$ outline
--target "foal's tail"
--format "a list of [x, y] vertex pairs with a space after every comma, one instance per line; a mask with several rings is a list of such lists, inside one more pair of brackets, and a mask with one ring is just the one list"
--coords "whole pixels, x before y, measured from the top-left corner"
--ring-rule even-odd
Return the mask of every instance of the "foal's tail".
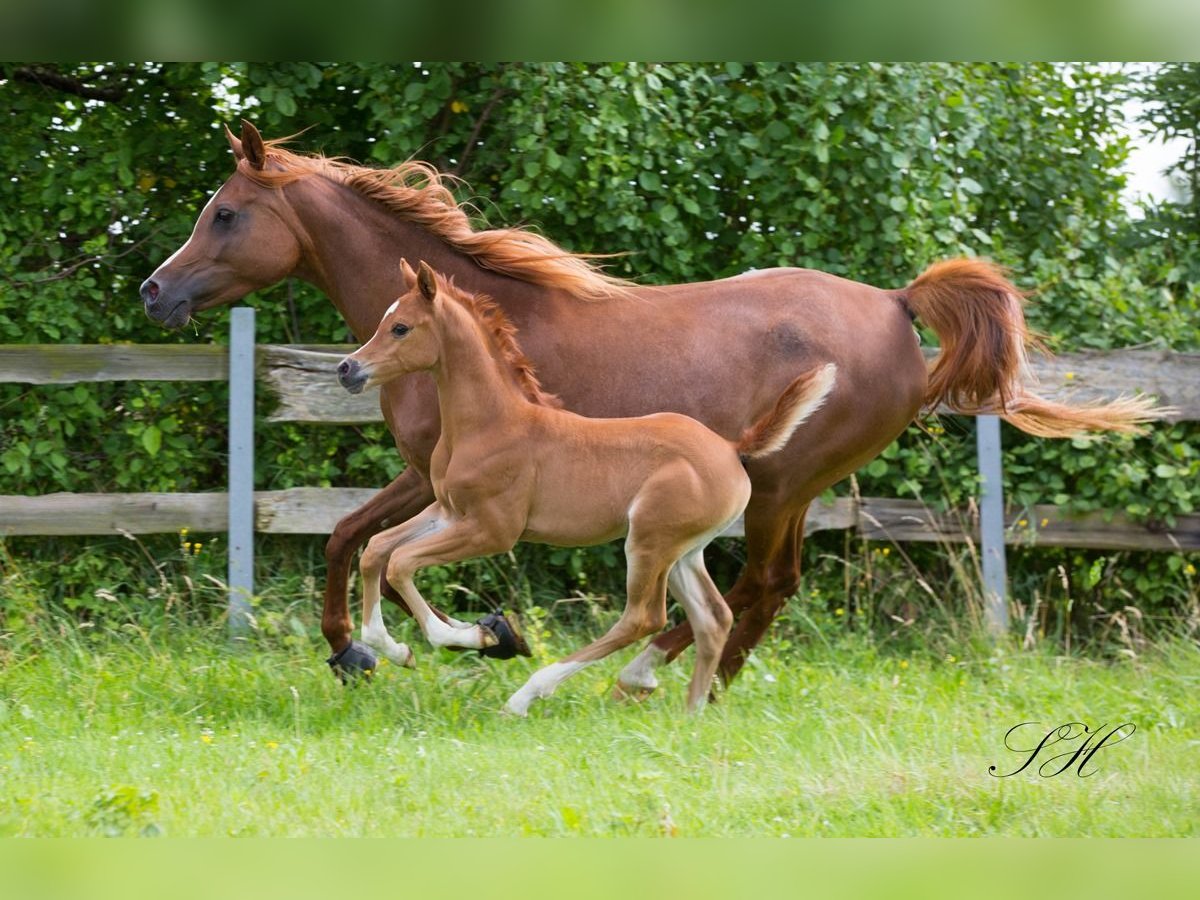
[[836, 364], [829, 363], [810, 370], [793, 381], [780, 396], [773, 409], [745, 431], [735, 446], [739, 456], [745, 460], [766, 456], [779, 450], [786, 444], [797, 427], [805, 421], [823, 405], [833, 387], [836, 373]]
[[1031, 393], [1021, 381], [1028, 373], [1026, 349], [1039, 343], [1027, 327], [1022, 309], [1024, 295], [1006, 279], [999, 265], [979, 259], [954, 259], [933, 264], [903, 290], [902, 298], [911, 312], [937, 331], [942, 347], [931, 368], [924, 403], [930, 410], [943, 403], [954, 411], [965, 414], [996, 414], [1025, 432], [1044, 437], [1070, 437], [1086, 430], [1143, 433], [1142, 423], [1158, 418], [1151, 401], [1143, 397], [1076, 405], [1054, 402]]

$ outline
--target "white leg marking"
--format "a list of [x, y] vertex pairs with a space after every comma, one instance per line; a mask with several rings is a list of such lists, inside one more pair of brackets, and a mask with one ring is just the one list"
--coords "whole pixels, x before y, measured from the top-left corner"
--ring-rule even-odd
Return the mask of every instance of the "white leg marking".
[[533, 701], [551, 695], [561, 682], [591, 663], [578, 661], [576, 662], [555, 662], [535, 672], [523, 686], [509, 698], [503, 709], [507, 712], [524, 717]]
[[618, 682], [620, 686], [630, 692], [651, 692], [659, 686], [654, 670], [665, 663], [667, 654], [652, 642], [622, 670], [618, 677]]
[[468, 624], [452, 620], [458, 624], [448, 624], [440, 620], [432, 611], [410, 580], [401, 589], [402, 596], [408, 601], [418, 623], [429, 642], [436, 647], [449, 647], [475, 649], [482, 649], [494, 645], [497, 641], [492, 634], [476, 624]]
[[370, 620], [364, 623], [361, 630], [361, 636], [364, 643], [378, 650], [388, 659], [395, 664], [410, 668], [415, 668], [415, 660], [412, 651], [406, 644], [395, 641], [387, 630], [382, 617], [381, 605], [376, 604], [370, 614]]

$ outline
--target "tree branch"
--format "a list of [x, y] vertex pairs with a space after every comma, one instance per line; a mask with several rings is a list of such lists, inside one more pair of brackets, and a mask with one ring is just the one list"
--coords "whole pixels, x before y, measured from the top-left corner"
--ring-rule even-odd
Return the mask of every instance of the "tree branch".
[[44, 66], [19, 66], [12, 71], [12, 79], [69, 93], [87, 99], [109, 102], [114, 102], [123, 98], [127, 92], [128, 88], [118, 85], [97, 85], [76, 77], [69, 76]]
[[474, 124], [473, 129], [464, 147], [460, 160], [453, 170], [453, 174], [461, 177], [466, 170], [467, 163], [484, 125], [490, 116], [496, 104], [511, 91], [502, 86], [497, 86]]

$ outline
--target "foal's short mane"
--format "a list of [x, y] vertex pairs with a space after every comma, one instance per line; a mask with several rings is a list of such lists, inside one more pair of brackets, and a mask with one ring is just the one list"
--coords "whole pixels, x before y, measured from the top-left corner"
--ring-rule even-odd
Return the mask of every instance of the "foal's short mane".
[[356, 165], [341, 159], [291, 152], [282, 146], [286, 139], [267, 141], [266, 164], [260, 169], [253, 168], [245, 159], [238, 162], [238, 172], [262, 186], [278, 187], [315, 173], [381, 204], [398, 215], [421, 226], [488, 269], [539, 285], [563, 290], [581, 299], [600, 299], [616, 295], [635, 285], [630, 281], [605, 274], [593, 260], [605, 255], [570, 253], [539, 234], [520, 228], [474, 230], [464, 206], [458, 203], [448, 185], [458, 180], [423, 161], [409, 161], [392, 168], [375, 169]]
[[543, 389], [532, 363], [523, 352], [516, 338], [517, 329], [498, 304], [486, 294], [473, 294], [457, 288], [452, 278], [439, 274], [435, 276], [440, 283], [439, 292], [459, 303], [467, 312], [484, 326], [484, 330], [491, 335], [502, 362], [512, 372], [518, 385], [528, 400], [538, 405], [557, 408], [562, 408], [562, 403], [559, 397]]

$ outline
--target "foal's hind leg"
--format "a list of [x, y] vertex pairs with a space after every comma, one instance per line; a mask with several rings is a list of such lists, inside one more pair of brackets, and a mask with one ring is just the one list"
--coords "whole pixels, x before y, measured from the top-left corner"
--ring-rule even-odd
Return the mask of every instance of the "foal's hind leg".
[[671, 556], [632, 552], [627, 539], [626, 552], [628, 563], [626, 607], [620, 618], [605, 635], [591, 644], [535, 672], [528, 680], [505, 704], [504, 711], [525, 717], [533, 700], [549, 696], [565, 679], [586, 666], [661, 629], [666, 622], [666, 590], [667, 574], [675, 559]]
[[[753, 607], [767, 594], [772, 591], [771, 560], [778, 556], [784, 547], [798, 547], [796, 535], [802, 537], [805, 506], [799, 510], [765, 502], [760, 495], [754, 495], [745, 513], [746, 566], [733, 587], [723, 598], [735, 619], [744, 611]], [[658, 687], [654, 670], [672, 661], [694, 641], [690, 622], [684, 622], [654, 639], [619, 675], [617, 693], [623, 696], [644, 697]], [[725, 683], [733, 676], [726, 674], [723, 662], [719, 669]], [[729, 648], [733, 641], [732, 635], [726, 645], [725, 659], [729, 659]], [[789, 595], [794, 589], [794, 585], [786, 590]]]
[[712, 687], [720, 657], [732, 624], [732, 615], [725, 601], [705, 569], [702, 547], [687, 553], [671, 570], [668, 581], [671, 593], [683, 607], [695, 638], [696, 648], [696, 663], [688, 694], [687, 706], [690, 713], [702, 708]]

